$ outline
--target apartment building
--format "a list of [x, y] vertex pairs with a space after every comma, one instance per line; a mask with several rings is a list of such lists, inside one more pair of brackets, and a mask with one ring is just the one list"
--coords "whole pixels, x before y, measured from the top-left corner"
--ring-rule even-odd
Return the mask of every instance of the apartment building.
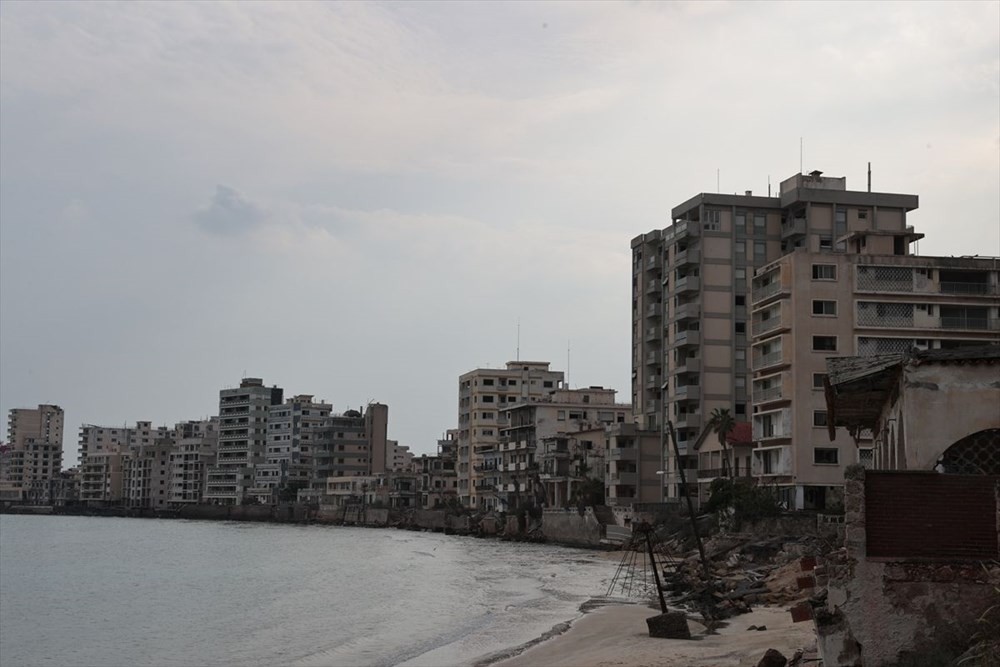
[[[671, 226], [633, 238], [632, 367], [634, 421], [644, 429], [662, 431], [667, 420], [674, 423], [682, 459], [676, 462], [670, 448], [664, 447], [666, 496], [670, 500], [684, 493], [679, 484], [678, 466], [697, 467], [697, 493], [703, 500], [714, 477], [708, 472], [746, 467], [750, 448], [741, 448], [727, 466], [718, 465], [725, 454], [715, 437], [705, 437], [713, 410], [728, 410], [738, 424], [754, 421], [756, 434], [791, 431], [791, 410], [774, 412], [772, 403], [754, 404], [751, 393], [756, 389], [769, 402], [776, 392], [774, 378], [751, 369], [752, 358], [770, 363], [779, 349], [772, 328], [770, 302], [751, 301], [751, 283], [766, 292], [773, 262], [804, 262], [810, 272], [815, 261], [801, 258], [815, 254], [832, 259], [828, 264], [837, 265], [859, 254], [909, 258], [910, 244], [920, 238], [906, 222], [906, 215], [919, 205], [916, 195], [847, 190], [846, 178], [825, 176], [819, 171], [795, 175], [780, 184], [778, 196], [737, 195], [702, 193], [673, 208]], [[831, 336], [825, 330], [842, 319], [839, 315], [816, 313], [819, 330], [797, 339], [796, 354], [812, 355], [812, 336]], [[884, 344], [871, 341], [886, 334], [869, 330], [869, 335], [858, 334], [850, 346], [824, 352], [852, 353], [855, 341], [860, 353]], [[766, 466], [780, 459], [787, 470], [790, 449], [768, 455], [754, 454], [750, 466]], [[812, 506], [801, 487], [787, 498], [791, 507]], [[841, 474], [843, 460], [815, 479], [823, 483]], [[887, 272], [872, 269], [871, 295], [880, 293], [879, 281]], [[979, 320], [982, 310], [954, 311], [948, 308], [944, 312]], [[802, 404], [801, 422], [824, 419]], [[813, 302], [830, 300], [802, 296], [811, 311]], [[871, 313], [889, 312], [870, 298], [874, 309]], [[811, 492], [813, 501], [823, 502], [821, 492]], [[810, 277], [803, 289], [819, 287]], [[829, 338], [816, 341], [817, 346], [830, 346]], [[784, 354], [792, 355], [792, 347], [784, 346]]]
[[170, 498], [170, 477], [171, 471], [170, 456], [174, 449], [174, 436], [172, 432], [166, 437], [156, 439], [151, 443], [138, 445], [129, 451], [129, 455], [123, 463], [125, 467], [123, 481], [123, 501], [127, 507], [135, 509], [149, 509], [158, 510], [167, 508]]
[[218, 446], [219, 424], [218, 418], [214, 417], [208, 420], [180, 422], [175, 427], [175, 445], [169, 455], [170, 470], [169, 493], [169, 503], [174, 506], [180, 506], [200, 503], [205, 493], [206, 470], [214, 465]]
[[387, 452], [386, 456], [387, 468], [390, 471], [402, 472], [411, 470], [414, 459], [414, 454], [409, 451], [409, 447], [405, 445], [401, 445], [395, 440], [387, 440]]
[[634, 506], [639, 503], [662, 503], [666, 497], [662, 471], [666, 453], [663, 433], [648, 429], [644, 429], [633, 423], [623, 423], [607, 429], [605, 461], [605, 500], [607, 505], [621, 508]]
[[[871, 356], [919, 350], [945, 350], [1000, 342], [1000, 259], [914, 256], [904, 253], [915, 233], [898, 218], [887, 220], [862, 203], [845, 207], [848, 221], [844, 252], [831, 252], [802, 248], [762, 268], [755, 277], [752, 308], [753, 370], [754, 476], [778, 487], [788, 507], [819, 509], [838, 503], [845, 464], [872, 462], [872, 433], [865, 433], [858, 441], [842, 429], [830, 441], [824, 388], [828, 358], [838, 356]], [[877, 214], [878, 230], [868, 230], [860, 222]]]
[[250, 497], [248, 493], [254, 482], [254, 466], [264, 463], [267, 444], [267, 422], [271, 407], [283, 403], [283, 390], [277, 386], [266, 387], [261, 378], [244, 378], [237, 388], [222, 389], [219, 394], [219, 444], [215, 465], [207, 469], [207, 475], [204, 501], [217, 504], [241, 504]]
[[322, 401], [315, 401], [313, 395], [301, 394], [294, 397], [279, 405], [272, 405], [269, 410], [267, 425], [267, 443], [264, 462], [255, 466], [252, 495], [268, 502], [275, 501], [278, 488], [287, 487], [291, 489], [310, 488], [314, 475], [314, 455], [319, 447], [320, 433], [332, 411], [332, 406]]
[[133, 488], [144, 488], [146, 486], [133, 487], [131, 483], [133, 471], [132, 462], [136, 455], [158, 441], [172, 440], [173, 436], [171, 429], [165, 426], [155, 427], [148, 421], [137, 421], [134, 427], [114, 427], [85, 424], [79, 428], [78, 451], [80, 462], [80, 501], [93, 506], [128, 505]]
[[314, 468], [313, 477], [313, 491], [322, 491], [328, 487], [327, 478], [368, 476], [386, 471], [388, 411], [388, 406], [380, 403], [371, 403], [362, 411], [348, 410], [341, 414], [330, 414], [316, 434], [317, 444], [313, 453]]
[[414, 458], [411, 465], [414, 471], [418, 476], [419, 506], [424, 509], [434, 509], [450, 505], [457, 502], [457, 483], [456, 466], [457, 450], [456, 446], [457, 430], [449, 430], [437, 444], [437, 454], [432, 456], [424, 455]]
[[[631, 405], [615, 403], [616, 390], [599, 387], [591, 387], [584, 389], [554, 388], [545, 396], [509, 403], [498, 412], [499, 438], [495, 445], [480, 445], [483, 462], [479, 481], [480, 507], [486, 509], [513, 510], [522, 504], [541, 506], [547, 502], [546, 484], [542, 481], [538, 456], [546, 450], [540, 444], [547, 440], [625, 422], [631, 411]], [[577, 471], [588, 447], [593, 449], [593, 441], [585, 438], [584, 449], [579, 452], [574, 467]], [[556, 465], [549, 474], [550, 486], [558, 486], [554, 474], [560, 466]], [[559, 459], [559, 446], [556, 442], [554, 459]], [[553, 488], [553, 495], [559, 493]]]
[[34, 504], [48, 504], [53, 501], [52, 482], [59, 479], [62, 466], [64, 413], [60, 406], [41, 404], [36, 409], [18, 408], [9, 410], [7, 428], [7, 443], [0, 451], [0, 500], [20, 502], [25, 501]]
[[[605, 480], [607, 440], [609, 427], [602, 424], [570, 433], [544, 437], [538, 440], [535, 456], [540, 481], [544, 490], [546, 507], [562, 508], [567, 507], [574, 501], [581, 486], [589, 480]], [[623, 424], [631, 410], [630, 406], [620, 415]]]
[[503, 369], [479, 368], [463, 374], [459, 377], [457, 464], [459, 501], [465, 506], [482, 509], [492, 507], [495, 502], [495, 493], [482, 482], [487, 463], [484, 452], [492, 452], [488, 463], [495, 465], [499, 431], [503, 425], [501, 411], [506, 405], [537, 399], [562, 386], [564, 378], [563, 372], [549, 370], [550, 362], [509, 361]]

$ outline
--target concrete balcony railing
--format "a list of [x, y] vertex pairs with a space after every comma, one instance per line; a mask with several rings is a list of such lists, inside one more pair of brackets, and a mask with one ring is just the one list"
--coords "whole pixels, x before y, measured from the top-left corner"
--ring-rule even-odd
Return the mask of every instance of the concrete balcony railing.
[[674, 346], [695, 346], [700, 345], [700, 332], [696, 330], [689, 330], [680, 332], [675, 335]]
[[941, 293], [961, 295], [985, 295], [998, 293], [997, 287], [984, 282], [961, 282], [941, 281], [939, 285]]
[[781, 292], [781, 285], [780, 280], [776, 279], [771, 282], [763, 286], [755, 287], [752, 291], [752, 303], [755, 304], [764, 300]]
[[701, 368], [700, 359], [695, 357], [689, 357], [681, 361], [674, 369], [675, 374], [693, 373], [700, 372]]
[[636, 485], [638, 476], [636, 472], [618, 472], [616, 473], [612, 473], [608, 475], [608, 480], [611, 485]]
[[612, 448], [608, 450], [608, 456], [610, 461], [625, 460], [635, 460], [637, 457], [637, 449], [633, 447], [627, 448]]
[[662, 302], [648, 304], [646, 311], [646, 317], [660, 317], [662, 313]]
[[701, 309], [699, 304], [691, 303], [677, 305], [673, 311], [670, 318], [671, 321], [678, 321], [688, 319], [695, 319], [700, 317]]
[[754, 389], [753, 394], [753, 399], [755, 403], [760, 403], [778, 400], [781, 400], [783, 395], [783, 389], [781, 385], [769, 387], [765, 389]]
[[674, 287], [674, 293], [679, 294], [698, 291], [700, 288], [700, 278], [697, 276], [687, 276], [676, 280]]
[[678, 253], [674, 256], [673, 265], [676, 266], [681, 266], [689, 264], [696, 264], [700, 262], [701, 254], [697, 248], [690, 248], [686, 250]]
[[796, 219], [787, 220], [781, 224], [781, 238], [784, 240], [797, 236], [801, 236], [806, 234], [806, 220], [803, 218], [794, 218]]
[[759, 336], [776, 329], [782, 324], [782, 318], [780, 312], [779, 312], [766, 319], [755, 318], [752, 322], [752, 327], [751, 332], [753, 336]]
[[652, 279], [647, 282], [646, 292], [647, 294], [658, 293], [662, 290], [662, 279]]
[[766, 354], [757, 355], [753, 357], [752, 366], [753, 370], [757, 371], [781, 364], [784, 358], [782, 349], [777, 351]]

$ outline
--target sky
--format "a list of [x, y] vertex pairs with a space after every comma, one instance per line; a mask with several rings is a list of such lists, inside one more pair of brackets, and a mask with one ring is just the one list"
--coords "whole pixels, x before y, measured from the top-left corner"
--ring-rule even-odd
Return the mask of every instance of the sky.
[[66, 410], [66, 465], [74, 463], [78, 425], [168, 424], [215, 415], [220, 391], [247, 376], [328, 401], [337, 412], [376, 401], [389, 404], [389, 435], [419, 453], [432, 453], [442, 432], [457, 425], [458, 375], [514, 359], [545, 360], [568, 372], [570, 386], [609, 386], [630, 400], [630, 239], [670, 223], [670, 208], [703, 191], [760, 193], [800, 170], [816, 170], [848, 179], [848, 188], [863, 190], [870, 160], [875, 191], [918, 193], [921, 207], [908, 218], [924, 234], [920, 254], [1000, 256], [1000, 3], [613, 3], [19, 2], [0, 4], [0, 410], [54, 402]]

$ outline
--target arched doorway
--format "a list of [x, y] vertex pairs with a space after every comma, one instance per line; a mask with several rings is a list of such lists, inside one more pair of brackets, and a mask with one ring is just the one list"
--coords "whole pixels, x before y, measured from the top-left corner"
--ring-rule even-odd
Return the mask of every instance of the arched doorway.
[[939, 463], [945, 473], [960, 474], [969, 474], [1000, 475], [1000, 428], [982, 430], [969, 435], [952, 444], [943, 454]]

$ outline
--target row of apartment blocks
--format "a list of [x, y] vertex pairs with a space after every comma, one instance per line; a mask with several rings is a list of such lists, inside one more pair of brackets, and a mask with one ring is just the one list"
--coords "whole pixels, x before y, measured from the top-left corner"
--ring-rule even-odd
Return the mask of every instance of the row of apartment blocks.
[[66, 496], [66, 492], [62, 469], [64, 413], [60, 406], [44, 404], [34, 409], [13, 409], [9, 412], [7, 425], [8, 439], [6, 443], [0, 443], [0, 500], [26, 499], [35, 504], [53, 504]]
[[[665, 447], [660, 455], [666, 459], [664, 498], [677, 499], [687, 492], [703, 500], [722, 467], [723, 451], [705, 429], [713, 410], [729, 410], [739, 424], [753, 424], [751, 437], [733, 438], [730, 468], [776, 486], [789, 508], [821, 509], [836, 501], [845, 465], [870, 459], [870, 442], [856, 443], [844, 433], [831, 443], [825, 436], [827, 414], [823, 392], [826, 357], [976, 345], [1000, 341], [1000, 263], [996, 258], [919, 256], [910, 254], [911, 244], [922, 237], [907, 222], [907, 214], [918, 207], [917, 195], [847, 191], [846, 180], [815, 173], [795, 175], [781, 183], [779, 197], [701, 193], [672, 210], [673, 224], [632, 240], [632, 394], [636, 424], [664, 444], [667, 421], [675, 427], [681, 453], [679, 462]], [[679, 467], [691, 470], [686, 490], [680, 485]]]

